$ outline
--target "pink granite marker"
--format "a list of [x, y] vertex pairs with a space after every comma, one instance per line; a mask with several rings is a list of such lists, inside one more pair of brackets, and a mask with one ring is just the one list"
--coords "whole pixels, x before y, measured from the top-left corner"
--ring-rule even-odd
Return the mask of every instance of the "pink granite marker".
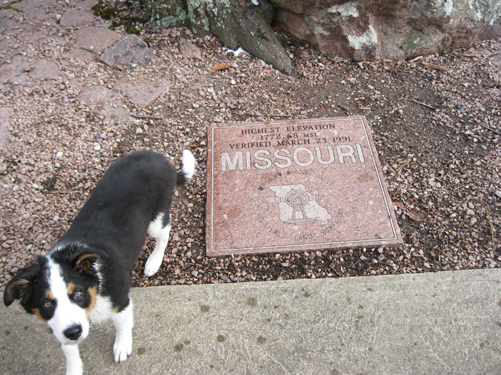
[[207, 252], [208, 256], [221, 255], [315, 250], [343, 248], [399, 245], [402, 241], [392, 203], [387, 191], [366, 117], [352, 117], [213, 125], [208, 132], [208, 188], [207, 211]]

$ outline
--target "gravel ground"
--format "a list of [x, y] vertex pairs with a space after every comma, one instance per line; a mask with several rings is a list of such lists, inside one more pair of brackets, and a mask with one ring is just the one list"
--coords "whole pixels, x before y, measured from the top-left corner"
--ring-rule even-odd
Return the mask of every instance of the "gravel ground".
[[[0, 252], [0, 288], [37, 254], [45, 254], [65, 231], [102, 174], [113, 160], [134, 150], [149, 149], [170, 155], [178, 167], [182, 148], [191, 148], [199, 164], [195, 179], [177, 194], [172, 211], [173, 228], [163, 264], [155, 277], [145, 278], [142, 269], [154, 242], [148, 241], [132, 274], [134, 286], [248, 281], [409, 273], [497, 267], [501, 266], [501, 105], [501, 40], [476, 43], [473, 47], [407, 61], [353, 62], [319, 56], [314, 49], [281, 33], [280, 37], [297, 66], [299, 73], [296, 77], [284, 76], [259, 60], [244, 53], [236, 56], [224, 50], [214, 37], [196, 38], [186, 29], [173, 29], [154, 34], [142, 34], [157, 57], [149, 64], [128, 69], [110, 67], [97, 60], [81, 61], [71, 52], [76, 40], [72, 28], [50, 23], [38, 30], [40, 38], [27, 42], [22, 35], [30, 23], [22, 14], [12, 13], [14, 26], [1, 32], [5, 37], [0, 49], [13, 51], [1, 68], [14, 65], [19, 54], [44, 62], [45, 72], [54, 64], [62, 74], [56, 79], [38, 78], [0, 81], [0, 116], [12, 136], [0, 149]], [[405, 242], [404, 246], [248, 256], [206, 257], [205, 250], [206, 128], [213, 123], [343, 116], [365, 114], [372, 126], [374, 139]], [[110, 115], [86, 103], [82, 94], [86, 89], [100, 87], [118, 95], [117, 82], [144, 85], [159, 80], [168, 83], [168, 88], [154, 102], [142, 107], [123, 96], [110, 100], [109, 107], [116, 111]], [[190, 57], [179, 45], [193, 44], [201, 58]], [[118, 117], [120, 110], [129, 112], [136, 117]]]

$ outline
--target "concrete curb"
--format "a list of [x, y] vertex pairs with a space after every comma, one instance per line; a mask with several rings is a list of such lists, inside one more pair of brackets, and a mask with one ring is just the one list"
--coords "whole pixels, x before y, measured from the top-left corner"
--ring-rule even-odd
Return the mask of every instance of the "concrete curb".
[[[79, 346], [86, 374], [499, 374], [501, 370], [501, 269], [491, 269], [405, 275], [230, 284], [134, 288], [131, 293], [134, 302], [135, 318], [133, 353], [126, 362], [119, 364], [113, 362], [114, 329], [111, 323], [92, 327], [90, 337]], [[24, 313], [18, 314], [12, 306], [7, 309], [3, 306], [0, 317], [0, 341], [2, 374], [52, 373], [61, 375], [65, 370], [64, 358], [57, 341], [42, 322]]]

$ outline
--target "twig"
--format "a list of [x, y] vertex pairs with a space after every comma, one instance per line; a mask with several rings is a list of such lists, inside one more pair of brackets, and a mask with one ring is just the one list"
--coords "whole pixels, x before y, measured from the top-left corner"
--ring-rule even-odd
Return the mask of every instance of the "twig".
[[75, 190], [53, 190], [48, 192], [51, 194], [67, 194], [76, 193], [79, 191]]
[[410, 100], [417, 104], [421, 105], [433, 110], [436, 110], [436, 108], [432, 106], [422, 102], [420, 102], [414, 99], [412, 99]]
[[450, 74], [454, 73], [453, 72], [452, 70], [446, 67], [444, 67], [439, 65], [423, 62], [422, 63], [423, 65], [434, 69], [446, 72]]
[[346, 111], [348, 111], [349, 113], [350, 109], [350, 108], [346, 106], [345, 106], [342, 104], [338, 104], [338, 106]]
[[94, 54], [95, 58], [95, 59], [104, 64], [107, 66], [112, 66], [106, 62], [99, 57], [97, 52], [96, 52], [92, 49], [84, 47], [79, 47], [82, 49], [86, 51]]
[[132, 117], [138, 119], [147, 119], [158, 120], [162, 120], [162, 118], [151, 116], [143, 116], [131, 114], [128, 114]]
[[277, 117], [284, 118], [292, 116], [290, 115], [286, 115], [272, 114], [268, 114], [268, 117]]
[[487, 130], [489, 130], [499, 135], [501, 135], [501, 132], [498, 132], [498, 131], [486, 126], [481, 124], [482, 123], [477, 124], [479, 125], [483, 128]]
[[401, 170], [412, 161], [410, 160], [408, 160], [408, 161], [404, 163], [399, 167], [397, 168], [390, 179], [390, 181], [393, 180], [393, 179], [397, 174]]

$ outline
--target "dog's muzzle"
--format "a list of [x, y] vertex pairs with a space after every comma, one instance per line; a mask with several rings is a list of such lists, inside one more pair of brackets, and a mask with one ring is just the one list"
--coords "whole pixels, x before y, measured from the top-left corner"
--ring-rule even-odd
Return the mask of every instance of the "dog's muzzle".
[[75, 341], [79, 339], [82, 333], [82, 326], [78, 324], [77, 326], [77, 324], [70, 327], [63, 332], [65, 337], [71, 340]]

